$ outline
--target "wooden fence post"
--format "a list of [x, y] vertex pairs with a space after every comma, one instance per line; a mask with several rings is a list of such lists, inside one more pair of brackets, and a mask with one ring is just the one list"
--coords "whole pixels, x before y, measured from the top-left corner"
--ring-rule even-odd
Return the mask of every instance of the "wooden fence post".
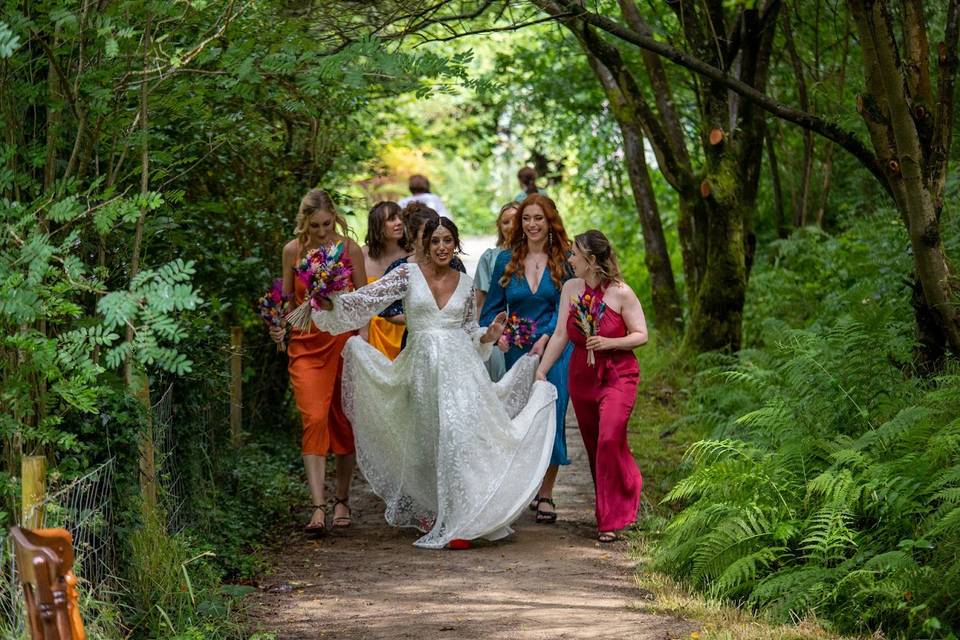
[[34, 529], [43, 528], [44, 512], [44, 502], [46, 494], [46, 456], [23, 456], [21, 461], [22, 516], [21, 520], [23, 528]]
[[143, 426], [139, 436], [139, 474], [141, 493], [143, 497], [145, 510], [150, 513], [156, 512], [158, 498], [155, 442], [152, 405], [148, 378], [144, 369], [138, 363], [131, 363], [129, 377], [130, 391], [140, 405], [143, 412]]
[[242, 423], [242, 354], [243, 332], [242, 328], [238, 326], [231, 326], [230, 376], [230, 432], [232, 446], [240, 446], [242, 435], [241, 431]]

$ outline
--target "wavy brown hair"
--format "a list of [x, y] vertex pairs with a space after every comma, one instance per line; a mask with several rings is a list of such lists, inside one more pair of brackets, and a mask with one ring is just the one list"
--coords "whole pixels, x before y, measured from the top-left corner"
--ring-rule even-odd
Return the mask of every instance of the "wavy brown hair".
[[[388, 244], [385, 233], [385, 223], [393, 219], [401, 217], [401, 208], [395, 201], [384, 201], [375, 205], [368, 214], [368, 225], [365, 239], [370, 257], [377, 260], [386, 250]], [[399, 241], [400, 247], [406, 247], [407, 243], [406, 234]]]
[[548, 226], [548, 240], [545, 248], [548, 255], [548, 269], [555, 285], [559, 290], [569, 275], [566, 258], [571, 245], [555, 203], [549, 197], [539, 194], [532, 194], [523, 200], [518, 207], [510, 240], [511, 258], [504, 270], [504, 274], [498, 283], [505, 288], [515, 274], [523, 274], [523, 261], [528, 254], [528, 244], [523, 230], [522, 217], [525, 209], [535, 205], [543, 210]]
[[401, 215], [405, 225], [406, 245], [406, 250], [411, 251], [415, 250], [418, 238], [417, 234], [426, 223], [434, 220], [439, 217], [436, 211], [420, 202], [411, 201], [403, 210]]

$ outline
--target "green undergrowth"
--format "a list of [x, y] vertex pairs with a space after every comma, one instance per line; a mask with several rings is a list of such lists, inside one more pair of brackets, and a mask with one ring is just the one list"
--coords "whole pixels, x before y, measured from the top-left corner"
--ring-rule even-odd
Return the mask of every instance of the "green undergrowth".
[[[693, 363], [688, 395], [668, 410], [640, 401], [634, 422], [645, 436], [631, 439], [640, 462], [664, 473], [662, 484], [648, 479], [648, 496], [657, 501], [643, 535], [645, 576], [663, 574], [679, 589], [709, 601], [732, 603], [774, 625], [812, 619], [830, 632], [905, 637], [952, 638], [960, 625], [960, 560], [955, 551], [960, 543], [960, 370], [948, 367], [937, 377], [920, 377], [913, 368], [914, 344], [908, 287], [909, 259], [897, 221], [890, 215], [878, 214], [835, 236], [804, 230], [773, 245], [754, 270], [744, 318], [749, 346], [737, 354], [703, 356]], [[657, 431], [672, 430], [678, 441], [652, 439]], [[696, 440], [681, 458], [676, 455], [685, 441]], [[660, 444], [659, 452], [648, 454], [643, 448]], [[667, 427], [670, 410], [680, 416]]]

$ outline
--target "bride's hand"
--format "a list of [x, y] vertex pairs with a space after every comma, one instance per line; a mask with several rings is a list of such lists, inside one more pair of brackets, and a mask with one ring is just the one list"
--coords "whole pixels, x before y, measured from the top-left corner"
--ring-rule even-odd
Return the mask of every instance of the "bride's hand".
[[510, 346], [508, 341], [505, 336], [501, 336], [499, 340], [497, 341], [497, 345], [499, 349], [503, 354], [509, 351]]
[[531, 353], [542, 356], [551, 336], [545, 334], [540, 337], [531, 349]]
[[329, 311], [333, 309], [333, 304], [331, 299], [327, 297], [319, 296], [316, 299], [317, 304], [321, 309], [325, 311]]
[[506, 312], [500, 312], [488, 327], [481, 341], [482, 342], [487, 344], [497, 342], [501, 337], [505, 328], [507, 316]]

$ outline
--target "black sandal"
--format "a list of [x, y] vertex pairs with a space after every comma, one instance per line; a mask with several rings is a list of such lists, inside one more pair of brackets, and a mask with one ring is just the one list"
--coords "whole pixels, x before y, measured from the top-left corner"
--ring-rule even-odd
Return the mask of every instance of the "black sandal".
[[[536, 522], [543, 524], [552, 524], [556, 523], [557, 517], [556, 511], [545, 511], [540, 509], [538, 504], [536, 515]], [[540, 497], [537, 502], [541, 504], [546, 503], [555, 508], [556, 508], [554, 501], [550, 498], [546, 498]]]
[[333, 509], [335, 510], [337, 506], [342, 504], [347, 508], [348, 514], [345, 516], [335, 516], [332, 523], [334, 528], [338, 529], [342, 529], [350, 527], [352, 523], [352, 511], [348, 503], [348, 498], [335, 498], [333, 505]]
[[323, 505], [313, 505], [313, 509], [322, 511], [324, 518], [317, 522], [311, 522], [304, 526], [304, 533], [312, 537], [320, 537], [326, 534], [327, 530], [325, 522], [326, 512], [326, 507]]
[[537, 511], [537, 510], [539, 506], [540, 498], [541, 497], [537, 496], [532, 499], [527, 508], [531, 511]]

